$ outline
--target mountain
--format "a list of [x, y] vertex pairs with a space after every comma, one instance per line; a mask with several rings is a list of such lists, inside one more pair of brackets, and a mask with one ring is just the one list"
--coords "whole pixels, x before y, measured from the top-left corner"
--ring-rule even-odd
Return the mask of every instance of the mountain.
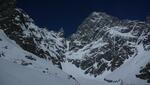
[[[74, 78], [60, 70], [60, 69], [53, 65], [52, 62], [41, 58], [31, 53], [24, 50], [14, 41], [9, 39], [5, 33], [1, 30], [0, 31], [0, 40], [1, 38], [0, 45], [0, 69], [1, 67], [0, 76], [0, 84], [3, 85], [34, 85], [32, 84], [40, 85], [44, 84], [45, 85], [63, 85], [61, 84], [68, 85], [78, 85], [78, 83]], [[18, 80], [20, 81], [22, 82], [18, 82]]]
[[[95, 76], [99, 75], [100, 74], [105, 70], [110, 70], [112, 71], [121, 66], [124, 62], [126, 60], [131, 57], [135, 57], [138, 53], [137, 46], [141, 44], [142, 44], [145, 51], [149, 51], [150, 47], [149, 46], [149, 40], [150, 32], [149, 34], [150, 26], [148, 23], [139, 21], [122, 20], [122, 21], [114, 17], [108, 15], [104, 13], [98, 13], [94, 12], [80, 25], [78, 30], [72, 37], [71, 35], [70, 51], [66, 52], [67, 56], [71, 56], [71, 58], [69, 58], [69, 61], [74, 62], [77, 67], [81, 66], [81, 69], [86, 70], [85, 74], [86, 73], [95, 74]], [[84, 64], [86, 62], [87, 66]], [[93, 66], [97, 65], [96, 66], [96, 67]]]
[[[13, 11], [13, 13], [8, 15], [7, 17], [5, 13], [4, 15], [8, 18], [4, 20], [3, 20], [1, 24], [1, 29], [4, 30], [4, 31], [9, 38], [16, 41], [16, 43], [20, 45], [23, 49], [28, 51], [42, 58], [49, 60], [53, 60], [53, 62], [56, 66], [57, 64], [60, 69], [61, 67], [59, 61], [63, 61], [64, 48], [65, 48], [64, 41], [63, 37], [58, 37], [61, 36], [60, 34], [53, 31], [50, 31], [50, 32], [45, 28], [40, 28], [34, 24], [34, 22], [23, 10], [16, 8], [10, 11]], [[9, 7], [11, 8], [10, 5]], [[5, 9], [4, 11], [6, 11]]]
[[[117, 80], [123, 79], [124, 81], [128, 82], [130, 81], [126, 81], [126, 78], [131, 77], [130, 76], [132, 73], [132, 77], [136, 77], [136, 74], [141, 73], [140, 68], [144, 68], [145, 64], [147, 69], [146, 71], [147, 73], [143, 75], [147, 75], [146, 76], [140, 75], [142, 79], [149, 81], [149, 75], [150, 77], [149, 71], [147, 65], [150, 61], [149, 51], [150, 49], [150, 24], [147, 22], [135, 20], [131, 21], [132, 20], [121, 20], [115, 17], [114, 17], [102, 12], [93, 12], [89, 17], [85, 19], [85, 20], [79, 27], [76, 33], [73, 34], [70, 38], [69, 45], [69, 49], [65, 54], [67, 58], [68, 62], [76, 66], [76, 68], [82, 70], [81, 75], [85, 76], [84, 74], [91, 76], [103, 78], [105, 80], [106, 75], [110, 75], [116, 73], [114, 72], [125, 73], [126, 77], [124, 77], [117, 75], [119, 74], [112, 75], [118, 78]], [[129, 78], [130, 80], [134, 80], [133, 84], [140, 85], [145, 85], [142, 83], [136, 83], [137, 80], [131, 79]], [[77, 75], [78, 74], [74, 74], [74, 71], [72, 72], [66, 70], [66, 72], [70, 73], [71, 74]], [[136, 68], [136, 64], [134, 62], [138, 62], [138, 66]], [[125, 72], [122, 70], [128, 71], [130, 72]], [[129, 65], [132, 65], [133, 63], [133, 67], [132, 66], [130, 67]], [[125, 64], [129, 67], [126, 68]], [[124, 68], [123, 70], [119, 68]], [[134, 69], [130, 68], [134, 67]], [[109, 80], [112, 81], [113, 83], [113, 80]], [[128, 65], [129, 62], [130, 64]]]
[[[147, 21], [129, 20], [122, 20], [116, 17], [111, 16], [103, 12], [94, 12], [89, 15], [82, 23], [74, 34], [68, 38], [64, 38], [63, 35], [64, 32], [62, 28], [59, 32], [47, 30], [47, 28], [41, 28], [37, 26], [32, 18], [25, 12], [21, 9], [16, 7], [16, 0], [0, 0], [0, 69], [2, 69], [0, 72], [0, 84], [5, 85], [16, 85], [18, 80], [22, 81], [22, 85], [26, 84], [31, 85], [35, 84], [39, 85], [43, 84], [44, 85], [61, 85], [99, 85], [99, 84], [106, 85], [148, 85], [150, 81], [150, 64], [150, 26], [149, 19], [147, 16]], [[31, 79], [29, 79], [33, 76], [36, 76]], [[23, 76], [22, 72], [25, 74]]]
[[[9, 6], [11, 5], [15, 5], [15, 1], [13, 0], [3, 0], [0, 6], [1, 11], [0, 12], [1, 17], [0, 18], [0, 70], [1, 68], [0, 75], [0, 85], [34, 85], [32, 84], [41, 85], [70, 85], [79, 85], [79, 83], [70, 75], [64, 72], [60, 69], [58, 68], [61, 68], [60, 61], [64, 62], [63, 61], [64, 46], [63, 43], [64, 43], [63, 38], [59, 37], [61, 33], [57, 33], [53, 31], [49, 31], [44, 28], [40, 28], [34, 24], [34, 21], [25, 13], [20, 9], [19, 9], [14, 6]], [[8, 11], [8, 16], [7, 14]]]

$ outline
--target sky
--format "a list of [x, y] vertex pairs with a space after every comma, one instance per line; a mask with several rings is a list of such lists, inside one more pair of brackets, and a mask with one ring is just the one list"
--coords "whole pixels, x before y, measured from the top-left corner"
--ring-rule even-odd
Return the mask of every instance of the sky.
[[63, 27], [65, 32], [65, 36], [69, 36], [73, 33], [75, 32], [79, 25], [83, 22], [85, 18], [89, 16], [89, 14], [90, 14], [95, 11], [100, 12], [106, 12], [106, 13], [119, 18], [121, 19], [140, 20], [144, 21], [146, 16], [150, 15], [150, 0], [17, 0], [17, 4], [19, 8], [21, 8], [27, 12], [35, 21], [36, 24], [41, 27], [46, 27], [50, 30], [54, 30], [57, 31], [61, 28]]

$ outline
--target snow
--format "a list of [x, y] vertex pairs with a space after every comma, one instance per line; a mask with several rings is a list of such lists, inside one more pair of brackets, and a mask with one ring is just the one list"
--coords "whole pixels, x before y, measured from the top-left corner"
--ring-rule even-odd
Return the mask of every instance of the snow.
[[[69, 47], [70, 41], [66, 41], [67, 48], [64, 50], [68, 51], [65, 53], [66, 57], [66, 61], [61, 63], [62, 67], [62, 71], [53, 65], [51, 61], [42, 59], [35, 55], [24, 50], [12, 40], [9, 39], [1, 29], [0, 31], [0, 39], [2, 39], [2, 41], [0, 41], [0, 70], [1, 68], [0, 75], [0, 85], [80, 85], [93, 85], [121, 85], [121, 83], [125, 84], [126, 85], [148, 85], [146, 81], [136, 78], [135, 74], [138, 74], [141, 67], [146, 65], [150, 60], [150, 53], [149, 51], [145, 51], [142, 44], [138, 45], [139, 44], [135, 44], [137, 48], [138, 54], [137, 56], [131, 57], [129, 59], [125, 60], [124, 64], [112, 72], [110, 71], [105, 71], [100, 75], [96, 77], [92, 75], [88, 74], [84, 74], [85, 71], [80, 68], [78, 68], [73, 64], [69, 62], [67, 62], [67, 59], [77, 59], [81, 60], [85, 58], [84, 57], [92, 55], [91, 50], [100, 48], [108, 43], [103, 42], [103, 40], [99, 39], [88, 44], [76, 51], [69, 51]], [[64, 44], [62, 43], [63, 39], [63, 38], [59, 37], [54, 31], [49, 31], [45, 29], [41, 29], [33, 23], [29, 22], [31, 23], [27, 23], [29, 27], [30, 28], [28, 30], [23, 24], [21, 27], [22, 28], [24, 33], [24, 37], [31, 37], [31, 35], [33, 35], [37, 38], [43, 38], [43, 39], [39, 44], [37, 41], [33, 41], [37, 44], [37, 46], [45, 51], [49, 52], [51, 56], [56, 57], [61, 54], [55, 51], [59, 50], [63, 50]], [[123, 33], [120, 31], [128, 29], [127, 27], [117, 26], [113, 27], [110, 27], [112, 28], [107, 27], [109, 35], [111, 33], [111, 37], [116, 36], [120, 36], [126, 38], [134, 38], [136, 37], [131, 34], [133, 32]], [[106, 79], [115, 81], [119, 81], [115, 83], [109, 83], [103, 80]], [[95, 21], [100, 22], [101, 18], [99, 18], [91, 20], [94, 24]], [[73, 42], [80, 46], [81, 42], [76, 40]], [[34, 60], [29, 59], [24, 56], [31, 56]], [[98, 63], [96, 63], [92, 66], [96, 68]], [[69, 74], [76, 78], [75, 79], [71, 78], [70, 78]], [[97, 53], [102, 54], [105, 52], [98, 51]], [[94, 14], [98, 16], [100, 14], [95, 12]], [[33, 31], [33, 33], [30, 29], [34, 29], [36, 31]], [[21, 64], [25, 64], [24, 63], [29, 65], [24, 66]], [[16, 17], [16, 20], [19, 20], [19, 17]], [[94, 30], [98, 30], [101, 28], [97, 28]], [[141, 40], [143, 36], [141, 36], [139, 40]], [[101, 60], [108, 62], [104, 59]], [[49, 49], [46, 47], [47, 45]]]
[[86, 76], [87, 77], [84, 73], [84, 71], [79, 68], [78, 68], [74, 65], [68, 62], [64, 62], [66, 63], [61, 63], [63, 68], [63, 71], [74, 76], [76, 78], [77, 77], [81, 77]]
[[118, 80], [119, 79], [124, 80], [122, 81], [126, 84], [139, 85], [148, 85], [146, 82], [146, 81], [136, 78], [136, 76], [134, 75], [138, 74], [141, 67], [146, 65], [150, 60], [150, 52], [146, 51], [144, 51], [143, 46], [140, 44], [141, 45], [137, 46], [138, 50], [138, 54], [140, 54], [134, 57], [130, 58], [130, 60], [129, 60], [116, 70], [112, 73], [107, 76], [106, 78], [114, 80]]
[[[42, 59], [35, 55], [26, 51], [25, 51], [18, 45], [12, 40], [9, 39], [1, 29], [0, 31], [0, 40], [1, 38], [0, 45], [0, 70], [1, 68], [0, 75], [0, 85], [78, 85], [78, 82], [75, 80], [69, 77], [70, 76], [58, 68], [53, 65], [52, 62], [44, 59]], [[34, 59], [33, 60], [26, 57], [27, 56], [28, 56]]]
[[73, 42], [80, 46], [81, 44], [81, 42], [76, 40], [74, 41]]
[[101, 80], [91, 79], [79, 77], [77, 77], [77, 79], [80, 83], [80, 85], [108, 85], [108, 83]]
[[65, 54], [67, 58], [72, 59], [81, 59], [87, 55], [90, 55], [91, 50], [97, 48], [99, 48], [107, 44], [108, 43], [103, 42], [102, 39], [100, 39], [96, 41], [91, 42], [93, 43], [88, 44], [82, 48], [77, 51], [78, 52], [70, 51], [66, 52]]
[[99, 16], [99, 12], [93, 12], [92, 15]]
[[108, 84], [99, 78], [98, 79], [93, 76], [89, 75], [85, 75], [84, 72], [84, 70], [82, 70], [79, 68], [78, 68], [74, 65], [68, 62], [64, 62], [66, 63], [62, 63], [63, 71], [69, 74], [73, 75], [80, 84], [81, 85], [96, 85], [103, 84], [101, 85], [106, 85]]
[[[46, 59], [42, 59], [35, 55], [22, 49], [16, 42], [8, 38], [6, 34], [1, 30], [0, 31], [0, 85], [148, 85], [145, 81], [138, 78], [137, 79], [135, 75], [139, 73], [140, 69], [144, 66], [149, 62], [150, 62], [150, 53], [149, 51], [145, 51], [142, 44], [138, 44], [138, 42], [142, 41], [144, 36], [144, 30], [138, 38], [139, 41], [135, 44], [133, 42], [127, 41], [126, 46], [127, 45], [129, 45], [127, 43], [131, 43], [133, 46], [137, 48], [138, 53], [136, 56], [136, 54], [124, 61], [123, 65], [122, 65], [114, 71], [113, 72], [109, 71], [105, 71], [100, 75], [96, 77], [92, 75], [83, 73], [86, 71], [79, 68], [78, 68], [73, 64], [70, 62], [68, 62], [67, 59], [81, 60], [89, 56], [96, 56], [92, 54], [102, 54], [106, 53], [101, 51], [100, 50], [101, 47], [106, 45], [109, 43], [105, 43], [102, 39], [103, 35], [101, 39], [97, 39], [86, 45], [82, 48], [80, 48], [74, 51], [75, 50], [69, 51], [70, 46], [70, 42], [68, 39], [68, 41], [61, 37], [60, 38], [61, 34], [53, 31], [49, 31], [44, 28], [39, 28], [27, 14], [23, 14], [23, 15], [28, 21], [23, 24], [17, 23], [15, 24], [20, 26], [23, 31], [23, 37], [33, 37], [35, 43], [37, 47], [45, 51], [49, 52], [51, 56], [56, 58], [65, 52], [66, 60], [67, 61], [62, 62], [61, 63], [62, 67], [62, 71], [55, 66], [53, 64], [48, 58], [49, 56], [47, 56], [47, 61]], [[90, 23], [94, 24], [94, 30], [95, 31], [91, 30], [92, 33], [97, 32], [101, 32], [101, 30], [105, 31], [104, 37], [106, 33], [108, 33], [110, 37], [114, 37], [118, 36], [122, 38], [136, 38], [138, 37], [134, 36], [136, 33], [134, 30], [135, 27], [139, 27], [141, 26], [137, 26], [136, 21], [131, 31], [127, 33], [122, 31], [126, 31], [130, 28], [123, 26], [115, 26], [113, 27], [105, 26], [102, 28], [99, 27], [101, 20], [102, 21], [110, 16], [104, 13], [98, 12], [94, 12], [91, 19], [87, 18], [90, 19]], [[74, 43], [79, 46], [83, 46], [80, 40], [74, 40]], [[105, 62], [108, 62], [108, 66], [110, 66], [110, 61], [108, 61], [103, 58], [101, 60]], [[92, 66], [96, 69], [98, 64], [96, 61]], [[16, 15], [15, 19], [16, 21], [20, 21], [20, 17]], [[118, 82], [109, 83], [105, 81], [108, 80], [116, 81]], [[73, 34], [73, 37], [78, 37], [78, 34]], [[22, 10], [18, 9], [15, 9], [19, 12], [22, 13]], [[0, 19], [0, 21], [5, 19], [9, 17], [5, 17]], [[114, 20], [110, 20], [111, 23]], [[88, 31], [86, 28], [84, 31]], [[77, 32], [80, 34], [81, 32], [82, 31]], [[65, 47], [65, 43], [67, 47], [66, 49]], [[145, 23], [143, 22], [138, 22], [141, 23]], [[82, 37], [84, 36], [86, 35], [82, 35]], [[147, 47], [145, 48], [148, 48], [148, 44]], [[70, 76], [73, 75], [73, 77]], [[40, 39], [39, 41], [37, 40]]]
[[[136, 74], [140, 74], [139, 73], [141, 67], [146, 65], [149, 61], [150, 63], [150, 53], [149, 51], [145, 51], [143, 47], [142, 43], [140, 44], [134, 44], [134, 48], [135, 46], [137, 49], [137, 55], [134, 55], [128, 59], [126, 59], [123, 65], [122, 65], [114, 71], [113, 72], [109, 71], [105, 71], [104, 73], [100, 75], [95, 78], [94, 76], [88, 74], [84, 74], [85, 71], [81, 69], [76, 67], [76, 66], [69, 62], [66, 62], [62, 63], [63, 71], [74, 76], [79, 82], [82, 85], [116, 85], [122, 85], [123, 82], [123, 85], [150, 85], [147, 82], [138, 78], [136, 78]], [[89, 55], [90, 51], [91, 50], [96, 48], [100, 48], [100, 47], [105, 45], [108, 43], [104, 43], [101, 39], [98, 40], [93, 42], [86, 45], [82, 48], [75, 52], [73, 51], [68, 51], [66, 54], [67, 58], [70, 59], [77, 59], [81, 60], [84, 59], [84, 56]], [[114, 36], [118, 36], [129, 37], [135, 37], [129, 33], [122, 33], [117, 30], [116, 30], [113, 29], [108, 31], [114, 35]], [[116, 81], [118, 82], [109, 83], [103, 80], [105, 79], [112, 80], [112, 81]], [[92, 66], [96, 67], [97, 63], [96, 63]], [[126, 28], [121, 28], [124, 29], [128, 29]]]
[[[138, 74], [140, 70], [141, 67], [146, 65], [150, 60], [150, 53], [149, 51], [145, 51], [142, 44], [138, 45], [137, 44], [138, 55], [134, 57], [131, 57], [125, 61], [125, 62], [122, 66], [118, 68], [114, 71], [113, 72], [109, 71], [105, 71], [102, 75], [99, 75], [99, 76], [95, 78], [95, 77], [88, 74], [86, 75], [84, 74], [84, 70], [82, 70], [79, 68], [78, 68], [74, 65], [68, 62], [66, 62], [62, 63], [63, 71], [67, 72], [65, 73], [71, 74], [78, 80], [81, 85], [101, 85], [99, 84], [104, 85], [121, 85], [123, 82], [123, 85], [150, 85], [147, 82], [138, 78], [136, 78], [136, 74]], [[105, 80], [104, 82], [104, 78], [110, 80], [114, 81], [118, 81], [119, 82], [111, 83], [107, 83]], [[96, 65], [95, 63], [94, 66]]]
[[65, 49], [68, 51], [69, 51], [70, 45], [69, 46], [70, 42], [71, 41], [66, 41], [67, 48]]
[[36, 70], [27, 68], [17, 64], [11, 63], [8, 61], [1, 59], [0, 62], [0, 70], [1, 68], [0, 77], [0, 85], [75, 85], [75, 83], [70, 81], [68, 81], [68, 79], [59, 78], [59, 77], [51, 75], [52, 76], [50, 76], [46, 74], [44, 74]]
[[[36, 44], [37, 48], [41, 49], [46, 52], [46, 51], [50, 53], [50, 56], [52, 56], [56, 58], [57, 58], [58, 54], [59, 56], [60, 54], [61, 53], [57, 52], [58, 50], [62, 52], [64, 51], [64, 44], [63, 42], [64, 38], [60, 37], [57, 32], [51, 31], [49, 31], [45, 28], [41, 28], [36, 25], [35, 25], [33, 21], [29, 22], [26, 22], [26, 24], [25, 22], [26, 26], [23, 24], [18, 24], [17, 22], [17, 25], [19, 25], [23, 31], [23, 35], [22, 36], [26, 38], [33, 37], [34, 43]], [[49, 57], [47, 54], [46, 58], [48, 59]], [[29, 19], [30, 19], [28, 15], [26, 15]], [[28, 28], [26, 27], [27, 25], [28, 27]], [[18, 18], [17, 16], [16, 18]]]
[[126, 27], [122, 27], [114, 26], [116, 27], [111, 27], [108, 32], [112, 35], [115, 36], [130, 37], [134, 38], [135, 36], [132, 35], [131, 32], [126, 33], [122, 33], [121, 34], [120, 29], [129, 29]]

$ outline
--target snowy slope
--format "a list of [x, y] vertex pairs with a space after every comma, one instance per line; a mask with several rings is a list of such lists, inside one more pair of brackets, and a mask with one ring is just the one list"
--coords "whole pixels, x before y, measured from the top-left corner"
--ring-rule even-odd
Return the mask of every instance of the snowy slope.
[[[71, 81], [68, 79], [61, 78], [56, 75], [59, 75], [60, 76], [59, 74], [55, 75], [48, 75], [36, 70], [21, 66], [22, 65], [15, 64], [5, 60], [1, 59], [0, 62], [0, 70], [1, 68], [0, 77], [0, 85], [75, 85], [77, 84], [73, 81]], [[62, 76], [64, 75], [60, 75]]]
[[[0, 68], [1, 69], [0, 74], [0, 85], [35, 85], [80, 85], [142, 85], [150, 85], [145, 82], [150, 81], [149, 70], [143, 70], [149, 74], [146, 74], [146, 78], [142, 75], [137, 79], [136, 75], [141, 73], [141, 69], [145, 68], [144, 66], [148, 63], [150, 63], [150, 28], [150, 24], [146, 22], [142, 21], [134, 20], [133, 21], [127, 20], [121, 20], [117, 18], [102, 12], [95, 12], [85, 19], [85, 20], [79, 27], [76, 33], [74, 33], [69, 39], [63, 38], [63, 30], [58, 32], [50, 31], [45, 28], [41, 28], [36, 25], [30, 16], [21, 9], [16, 8], [15, 3], [17, 2], [14, 0], [2, 0], [2, 6], [0, 6]], [[6, 82], [9, 80], [11, 82]], [[144, 80], [140, 80], [143, 78]]]
[[[78, 85], [78, 82], [70, 76], [69, 75], [65, 73], [61, 70], [53, 65], [51, 61], [42, 59], [38, 57], [33, 54], [23, 50], [23, 49], [12, 40], [9, 39], [1, 29], [0, 31], [0, 40], [1, 38], [0, 45], [0, 60], [1, 58], [0, 65], [0, 70], [1, 68], [0, 77], [0, 85], [63, 85]], [[10, 82], [6, 81], [9, 80], [10, 80]], [[20, 81], [22, 82], [17, 82]]]
[[122, 80], [122, 82], [126, 85], [126, 84], [129, 85], [150, 85], [144, 80], [143, 80], [136, 78], [135, 74], [136, 76], [139, 72], [142, 67], [143, 69], [143, 65], [144, 67], [149, 61], [150, 63], [150, 52], [148, 51], [144, 51], [144, 49], [142, 45], [140, 45], [137, 47], [139, 52], [137, 53], [140, 54], [136, 56], [132, 58], [131, 58], [124, 64], [119, 68], [115, 70], [115, 71], [111, 73], [107, 76], [106, 75], [106, 79], [113, 80]]

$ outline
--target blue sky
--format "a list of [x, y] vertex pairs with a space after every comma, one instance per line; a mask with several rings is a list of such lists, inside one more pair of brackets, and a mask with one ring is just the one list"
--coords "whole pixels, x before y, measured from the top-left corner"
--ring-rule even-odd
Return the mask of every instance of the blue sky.
[[35, 20], [36, 24], [40, 26], [41, 27], [46, 27], [50, 30], [58, 30], [62, 27], [63, 27], [65, 31], [65, 35], [68, 36], [75, 32], [77, 28], [89, 14], [95, 11], [105, 12], [113, 16], [114, 16], [118, 17], [122, 19], [141, 20], [145, 20], [145, 17], [149, 15], [150, 15], [150, 0], [18, 0], [17, 4], [18, 6], [19, 7], [23, 9]]

